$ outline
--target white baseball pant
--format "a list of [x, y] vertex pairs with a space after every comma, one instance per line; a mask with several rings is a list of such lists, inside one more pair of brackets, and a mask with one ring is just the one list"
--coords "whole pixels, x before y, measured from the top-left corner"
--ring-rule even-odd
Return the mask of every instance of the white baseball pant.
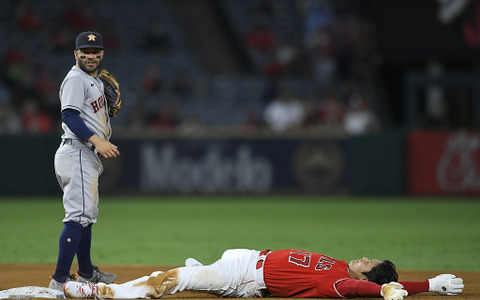
[[[130, 299], [134, 298], [157, 298], [168, 295], [187, 290], [194, 291], [201, 291], [225, 297], [234, 297], [243, 298], [262, 297], [262, 291], [265, 287], [263, 280], [263, 262], [259, 269], [257, 265], [260, 255], [260, 251], [243, 249], [232, 249], [224, 252], [221, 258], [211, 265], [188, 267], [190, 266], [176, 268], [165, 272], [158, 271], [153, 273], [149, 276], [145, 276], [122, 284], [108, 284], [98, 283], [98, 298], [104, 298]], [[259, 260], [265, 259], [264, 254]]]

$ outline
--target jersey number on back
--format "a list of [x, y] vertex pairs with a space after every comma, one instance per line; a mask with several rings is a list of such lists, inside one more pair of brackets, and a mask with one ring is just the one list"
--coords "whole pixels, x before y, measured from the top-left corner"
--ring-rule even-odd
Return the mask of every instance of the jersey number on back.
[[[297, 265], [303, 267], [309, 267], [311, 262], [311, 253], [307, 252], [296, 251], [292, 251], [289, 256], [289, 262]], [[320, 271], [324, 270], [328, 270], [332, 268], [333, 264], [335, 264], [335, 260], [325, 256], [322, 256], [317, 263], [314, 269]]]

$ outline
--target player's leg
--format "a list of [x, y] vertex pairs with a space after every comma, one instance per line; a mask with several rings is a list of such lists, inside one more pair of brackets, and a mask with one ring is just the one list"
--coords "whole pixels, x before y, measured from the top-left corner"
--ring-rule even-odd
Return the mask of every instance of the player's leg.
[[70, 275], [70, 268], [78, 248], [82, 234], [83, 226], [77, 223], [73, 222], [66, 222], [59, 239], [59, 250], [58, 254], [56, 267], [55, 272], [51, 278], [60, 283], [64, 283]]
[[[68, 282], [65, 286], [65, 293], [68, 298], [92, 298], [117, 299], [156, 298], [173, 294], [187, 290], [208, 292], [213, 294], [224, 295], [226, 290], [232, 289], [231, 282], [232, 272], [219, 272], [218, 266], [214, 265], [209, 266], [197, 267], [183, 267], [174, 269], [164, 272], [155, 272], [150, 275], [120, 284], [106, 284], [100, 283], [96, 285], [89, 285], [88, 283]], [[234, 282], [233, 287], [238, 286]]]
[[74, 282], [69, 283], [65, 286], [66, 296], [74, 298], [114, 298], [121, 299], [144, 298], [148, 297], [153, 298], [158, 298], [187, 290], [196, 291], [201, 291], [225, 297], [256, 297], [256, 292], [254, 278], [254, 270], [259, 251], [250, 250], [235, 252], [229, 252], [228, 255], [211, 265], [191, 267], [183, 267], [177, 268], [164, 272], [155, 272], [150, 275], [121, 284], [99, 284], [92, 287]]
[[96, 283], [100, 282], [105, 283], [113, 283], [117, 276], [112, 273], [105, 273], [100, 271], [99, 268], [93, 265], [91, 259], [91, 248], [93, 224], [97, 222], [99, 197], [98, 188], [99, 177], [103, 171], [103, 166], [99, 158], [93, 152], [88, 149], [83, 151], [82, 160], [82, 174], [83, 184], [82, 193], [84, 200], [82, 219], [87, 223], [83, 232], [80, 244], [78, 248], [77, 256], [79, 269], [77, 272], [78, 276], [78, 281]]
[[91, 248], [92, 230], [92, 225], [88, 225], [84, 230], [80, 242], [77, 253], [77, 257], [79, 269], [77, 273], [85, 278], [89, 278], [93, 276], [93, 265], [91, 259]]
[[[59, 183], [64, 193], [63, 198], [63, 202], [65, 210], [67, 216], [74, 214], [75, 211], [78, 211], [79, 204], [77, 204], [78, 200], [75, 196], [80, 183], [79, 181], [80, 177], [78, 174], [80, 169], [78, 163], [78, 151], [66, 146], [61, 146], [57, 151], [54, 162], [55, 172]], [[53, 288], [62, 286], [58, 283], [64, 283], [67, 279], [69, 275], [72, 262], [78, 249], [82, 235], [83, 227], [78, 221], [78, 219], [64, 219], [64, 227], [59, 239], [59, 248], [56, 268], [55, 272], [52, 276], [53, 281], [49, 284]]]
[[257, 258], [260, 251], [241, 249], [226, 250], [220, 259], [211, 265], [204, 266], [197, 261], [190, 267], [177, 268], [172, 274], [167, 274], [168, 280], [176, 282], [170, 289], [166, 288], [164, 293], [168, 295], [186, 290], [207, 292], [213, 294], [225, 297], [251, 297], [255, 294], [254, 273]]
[[148, 298], [146, 297], [155, 298], [160, 297], [154, 288], [154, 280], [159, 279], [158, 275], [164, 272], [158, 271], [153, 273], [149, 276], [145, 276], [137, 279], [120, 284], [107, 284], [101, 283], [95, 284], [71, 281], [65, 284], [64, 289], [65, 296], [69, 298], [86, 298], [91, 299], [95, 298], [108, 299], [125, 299]]
[[90, 150], [84, 150], [82, 157], [82, 185], [81, 192], [83, 199], [83, 209], [81, 217], [85, 222], [85, 229], [78, 249], [77, 256], [79, 269], [76, 273], [84, 279], [91, 279], [93, 276], [94, 269], [91, 258], [92, 225], [97, 222], [98, 212], [98, 202], [99, 204], [98, 187], [99, 177], [101, 173], [102, 167], [101, 163], [95, 155]]
[[192, 267], [185, 267], [177, 268], [161, 274], [156, 274], [156, 278], [150, 278], [147, 284], [154, 284], [156, 292], [160, 292], [160, 296], [173, 294], [186, 290], [197, 291], [201, 291], [225, 297], [254, 297], [256, 292], [254, 277], [255, 266], [260, 252], [255, 250], [235, 249], [225, 251], [221, 259], [210, 265], [205, 266], [201, 265]]

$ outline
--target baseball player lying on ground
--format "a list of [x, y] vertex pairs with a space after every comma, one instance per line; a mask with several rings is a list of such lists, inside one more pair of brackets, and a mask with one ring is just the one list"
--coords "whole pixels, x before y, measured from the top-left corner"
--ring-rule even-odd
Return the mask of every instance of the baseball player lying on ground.
[[362, 258], [349, 263], [320, 254], [306, 251], [292, 250], [261, 251], [241, 249], [226, 250], [220, 259], [210, 265], [204, 265], [192, 258], [187, 259], [184, 267], [175, 268], [165, 272], [158, 271], [146, 276], [121, 284], [66, 282], [64, 286], [65, 296], [72, 298], [158, 298], [187, 290], [192, 291], [201, 291], [225, 297], [303, 297], [326, 298], [378, 297], [386, 299], [401, 299], [405, 296], [430, 291], [445, 295], [457, 295], [463, 291], [463, 280], [451, 274], [443, 274], [431, 279], [419, 282], [407, 281], [396, 282], [398, 278], [395, 266], [391, 261]]

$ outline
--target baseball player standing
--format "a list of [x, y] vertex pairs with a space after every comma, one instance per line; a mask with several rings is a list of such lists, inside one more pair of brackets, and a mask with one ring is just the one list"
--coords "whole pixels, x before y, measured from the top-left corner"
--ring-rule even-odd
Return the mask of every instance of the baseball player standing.
[[[95, 282], [112, 283], [116, 278], [115, 274], [101, 272], [96, 266], [92, 265], [90, 253], [91, 249], [92, 225], [97, 222], [99, 200], [98, 191], [98, 180], [103, 170], [100, 156], [107, 158], [116, 158], [120, 153], [115, 145], [109, 142], [111, 135], [110, 119], [105, 99], [103, 83], [97, 76], [104, 54], [104, 49], [101, 34], [94, 32], [81, 32], [76, 39], [76, 47], [74, 53], [76, 63], [67, 74], [60, 88], [59, 95], [61, 103], [62, 127], [64, 131], [61, 143], [55, 155], [54, 163], [56, 176], [63, 191], [63, 203], [65, 210], [64, 227], [59, 239], [59, 250], [55, 273], [53, 274], [49, 287], [54, 289], [63, 290], [64, 283], [70, 279], [70, 270], [73, 260], [76, 254], [79, 268], [77, 274], [79, 282]], [[117, 90], [119, 100], [121, 95]]]

